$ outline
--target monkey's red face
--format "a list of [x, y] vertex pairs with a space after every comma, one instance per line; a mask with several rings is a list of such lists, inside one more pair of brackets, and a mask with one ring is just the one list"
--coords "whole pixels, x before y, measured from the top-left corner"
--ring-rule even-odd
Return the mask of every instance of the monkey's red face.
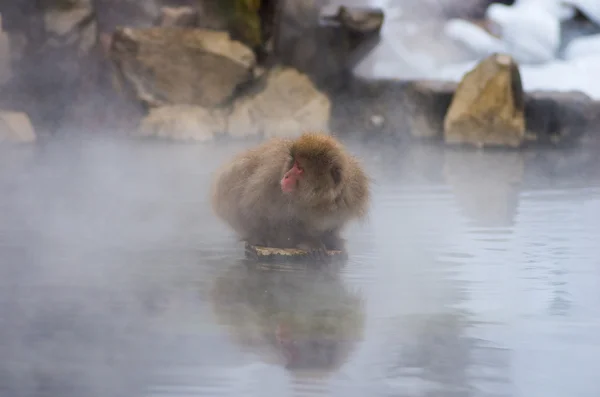
[[292, 168], [287, 171], [284, 175], [281, 181], [281, 188], [284, 193], [291, 193], [295, 191], [298, 185], [299, 180], [301, 179], [304, 173], [304, 170], [297, 161], [294, 161]]

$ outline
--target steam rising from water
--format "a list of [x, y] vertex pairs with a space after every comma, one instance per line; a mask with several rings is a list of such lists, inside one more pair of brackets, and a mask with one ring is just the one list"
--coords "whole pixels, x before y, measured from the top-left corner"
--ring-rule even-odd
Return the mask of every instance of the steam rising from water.
[[[102, 135], [91, 138], [83, 131], [78, 138], [71, 136], [30, 147], [0, 148], [0, 395], [35, 397], [222, 395], [424, 395], [428, 393], [457, 396], [598, 395], [600, 315], [597, 296], [600, 195], [597, 154], [583, 150], [560, 153], [474, 153], [446, 151], [430, 147], [361, 147], [353, 143], [352, 150], [362, 155], [375, 182], [373, 210], [368, 224], [349, 228], [350, 261], [335, 280], [313, 282], [291, 275], [272, 275], [266, 282], [240, 265], [241, 250], [232, 233], [211, 214], [207, 199], [212, 170], [248, 143], [185, 145], [121, 140]], [[312, 320], [323, 306], [337, 314], [352, 290], [364, 306], [347, 304], [365, 319], [358, 339], [340, 366], [318, 377], [302, 376], [284, 369], [277, 346], [268, 341], [279, 314], [302, 313]], [[322, 303], [285, 293], [312, 290]], [[407, 60], [421, 67], [426, 62], [409, 50]], [[425, 34], [414, 45], [427, 43]], [[216, 284], [224, 296], [215, 296]]]

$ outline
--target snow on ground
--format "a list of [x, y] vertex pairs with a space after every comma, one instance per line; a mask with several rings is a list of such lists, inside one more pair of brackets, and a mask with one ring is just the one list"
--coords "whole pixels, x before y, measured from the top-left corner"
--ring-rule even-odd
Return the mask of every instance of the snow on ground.
[[[494, 52], [508, 52], [519, 62], [525, 90], [579, 90], [600, 101], [600, 39], [600, 34], [577, 38], [568, 43], [563, 53], [559, 54], [560, 40], [559, 21], [573, 17], [575, 6], [586, 13], [591, 20], [600, 22], [600, 0], [517, 0], [513, 6], [494, 4], [488, 8], [487, 15], [497, 26], [502, 35], [502, 40], [494, 37], [478, 26], [467, 21], [457, 20], [444, 21], [434, 18], [430, 21], [412, 18], [408, 10], [414, 10], [418, 0], [372, 0], [371, 5], [384, 8], [386, 17], [382, 31], [382, 43], [356, 69], [357, 75], [385, 78], [433, 78], [459, 81], [465, 73], [473, 68], [479, 60]], [[424, 7], [430, 7], [437, 0], [421, 1]]]

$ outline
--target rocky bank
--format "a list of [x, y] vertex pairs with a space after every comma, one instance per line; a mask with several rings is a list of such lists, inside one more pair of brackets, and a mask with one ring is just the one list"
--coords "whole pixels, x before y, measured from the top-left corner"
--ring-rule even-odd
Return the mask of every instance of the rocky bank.
[[[35, 142], [37, 133], [49, 136], [56, 133], [105, 133], [109, 131], [141, 137], [200, 142], [293, 135], [303, 130], [316, 129], [343, 135], [356, 135], [369, 140], [391, 139], [404, 142], [419, 140], [465, 146], [519, 148], [540, 145], [562, 146], [577, 143], [597, 127], [598, 104], [580, 92], [523, 92], [518, 65], [509, 54], [492, 54], [481, 61], [459, 84], [441, 81], [366, 80], [353, 77], [352, 68], [377, 44], [385, 16], [381, 9], [333, 5], [324, 0], [273, 1], [263, 0], [151, 0], [143, 2], [128, 0], [50, 0], [31, 2], [23, 1], [0, 5], [3, 23], [0, 38], [0, 124], [1, 141]], [[465, 17], [476, 18], [471, 6]], [[491, 3], [481, 0], [477, 6]]]

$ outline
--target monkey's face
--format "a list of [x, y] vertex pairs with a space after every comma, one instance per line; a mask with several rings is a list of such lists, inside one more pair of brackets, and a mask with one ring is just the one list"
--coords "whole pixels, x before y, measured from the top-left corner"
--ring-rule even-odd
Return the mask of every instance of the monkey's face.
[[300, 185], [300, 181], [304, 175], [304, 169], [297, 160], [292, 158], [290, 162], [292, 166], [289, 166], [288, 170], [284, 175], [281, 181], [281, 187], [282, 191], [286, 194], [291, 194], [297, 190]]
[[341, 179], [341, 168], [334, 163], [310, 160], [299, 156], [289, 158], [287, 169], [281, 180], [281, 188], [283, 193], [294, 197], [309, 204], [318, 202], [324, 199], [332, 199], [335, 195]]

